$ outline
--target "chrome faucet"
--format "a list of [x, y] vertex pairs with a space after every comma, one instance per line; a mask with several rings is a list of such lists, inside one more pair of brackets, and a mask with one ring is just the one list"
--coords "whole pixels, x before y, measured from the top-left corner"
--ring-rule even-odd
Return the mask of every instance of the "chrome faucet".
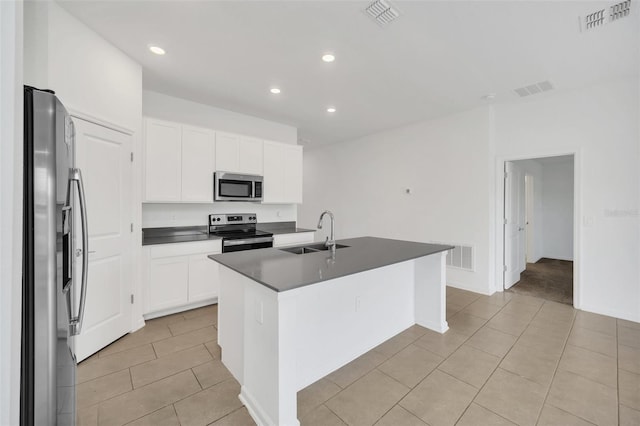
[[334, 233], [334, 227], [335, 223], [334, 216], [332, 212], [327, 210], [323, 212], [320, 216], [319, 221], [317, 227], [318, 229], [322, 229], [323, 220], [324, 216], [328, 214], [330, 218], [331, 224], [330, 233], [330, 237], [327, 237], [325, 241], [325, 246], [331, 249], [332, 254], [335, 254], [336, 246], [335, 238]]

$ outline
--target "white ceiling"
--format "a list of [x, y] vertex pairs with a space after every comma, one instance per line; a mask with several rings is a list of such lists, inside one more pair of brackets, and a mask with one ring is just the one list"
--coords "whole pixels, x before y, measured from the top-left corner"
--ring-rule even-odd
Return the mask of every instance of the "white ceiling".
[[[60, 2], [64, 8], [143, 65], [144, 88], [297, 126], [300, 139], [311, 145], [338, 142], [482, 105], [482, 95], [496, 93], [496, 103], [519, 100], [513, 89], [549, 79], [558, 90], [566, 90], [625, 75], [638, 75], [640, 48], [638, 1], [633, 3], [632, 16], [588, 32], [579, 32], [578, 17], [614, 3], [598, 1], [395, 1], [403, 15], [385, 28], [379, 27], [362, 12], [369, 2], [353, 1], [87, 1]], [[165, 57], [151, 54], [146, 47], [154, 42], [167, 50]], [[321, 61], [322, 53], [335, 52], [336, 62], [328, 64]], [[282, 93], [276, 96], [268, 93], [271, 86], [281, 87]], [[338, 108], [335, 114], [325, 112], [328, 105]]]

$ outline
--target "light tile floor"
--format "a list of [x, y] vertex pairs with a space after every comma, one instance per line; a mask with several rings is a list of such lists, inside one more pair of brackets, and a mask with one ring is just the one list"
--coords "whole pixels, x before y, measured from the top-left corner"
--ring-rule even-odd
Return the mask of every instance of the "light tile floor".
[[[498, 293], [490, 297], [448, 287], [447, 292], [447, 313], [450, 329], [444, 336], [415, 325], [298, 393], [298, 414], [303, 426], [360, 425], [412, 426], [469, 425], [640, 425], [640, 324], [578, 311], [569, 306], [511, 293]], [[216, 342], [216, 305], [148, 321], [143, 329], [122, 338], [81, 363], [78, 370], [78, 425], [254, 425], [253, 421], [238, 399], [239, 386], [220, 361], [220, 350]]]

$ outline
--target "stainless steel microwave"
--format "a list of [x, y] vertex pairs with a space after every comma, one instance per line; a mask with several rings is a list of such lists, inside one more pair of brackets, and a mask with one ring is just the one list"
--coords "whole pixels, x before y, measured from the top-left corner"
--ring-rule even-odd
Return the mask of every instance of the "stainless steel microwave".
[[239, 174], [219, 171], [214, 173], [214, 201], [237, 201], [260, 202], [263, 198], [263, 177], [256, 175]]

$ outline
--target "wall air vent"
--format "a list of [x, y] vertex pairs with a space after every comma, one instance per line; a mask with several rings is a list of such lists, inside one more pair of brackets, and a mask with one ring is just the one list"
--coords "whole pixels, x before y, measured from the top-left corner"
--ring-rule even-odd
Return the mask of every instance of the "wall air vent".
[[614, 4], [607, 8], [596, 10], [580, 18], [580, 29], [582, 32], [596, 29], [630, 15], [631, 11], [631, 0], [626, 0], [621, 2]]
[[386, 26], [400, 16], [400, 12], [395, 6], [391, 5], [389, 1], [383, 0], [376, 0], [369, 5], [364, 11], [367, 15], [373, 19], [376, 23], [382, 27]]
[[548, 91], [553, 89], [553, 85], [548, 81], [545, 81], [529, 85], [525, 87], [519, 88], [513, 90], [521, 97], [532, 95]]
[[454, 246], [454, 248], [447, 253], [446, 262], [446, 266], [449, 267], [474, 272], [474, 247], [471, 245], [460, 244], [430, 241], [434, 244], [440, 244]]

